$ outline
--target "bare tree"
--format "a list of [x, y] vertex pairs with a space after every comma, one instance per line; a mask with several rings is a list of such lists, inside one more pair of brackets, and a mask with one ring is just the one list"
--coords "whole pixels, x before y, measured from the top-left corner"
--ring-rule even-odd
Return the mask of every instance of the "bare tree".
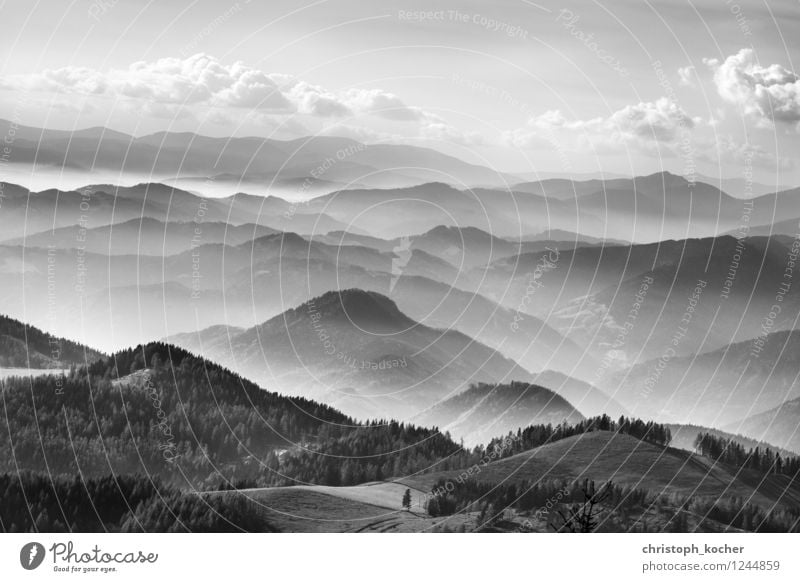
[[560, 511], [556, 512], [563, 522], [557, 528], [553, 523], [549, 526], [556, 532], [591, 533], [596, 529], [598, 524], [598, 517], [606, 510], [601, 506], [610, 496], [613, 485], [610, 480], [598, 489], [593, 481], [587, 479], [581, 488], [584, 498], [584, 502], [571, 505], [566, 513]]

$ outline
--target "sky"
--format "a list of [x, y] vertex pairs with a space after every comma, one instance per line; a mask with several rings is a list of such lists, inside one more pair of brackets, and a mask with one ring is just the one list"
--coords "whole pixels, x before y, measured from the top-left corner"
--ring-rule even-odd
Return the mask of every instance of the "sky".
[[375, 0], [258, 1], [16, 0], [0, 2], [4, 31], [0, 41], [0, 117], [31, 126], [64, 129], [104, 126], [138, 136], [168, 129], [218, 136], [254, 135], [285, 140], [319, 133], [352, 137], [366, 143], [407, 143], [426, 146], [506, 172], [578, 175], [594, 173], [645, 174], [666, 170], [685, 175], [751, 179], [765, 184], [800, 184], [800, 57], [796, 40], [800, 17], [799, 2], [643, 0], [565, 2], [550, 0], [437, 1]]

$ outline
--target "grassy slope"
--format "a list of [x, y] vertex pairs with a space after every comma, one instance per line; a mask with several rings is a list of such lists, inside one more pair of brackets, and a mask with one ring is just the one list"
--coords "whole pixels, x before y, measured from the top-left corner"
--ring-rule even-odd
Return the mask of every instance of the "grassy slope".
[[[735, 469], [717, 465], [705, 458], [677, 449], [660, 447], [639, 441], [633, 437], [606, 432], [594, 432], [560, 441], [486, 465], [474, 478], [489, 482], [547, 479], [576, 479], [589, 478], [599, 482], [612, 479], [618, 484], [648, 489], [654, 492], [716, 497], [740, 496], [767, 509], [775, 504], [793, 506], [800, 504], [800, 486], [783, 476], [771, 476], [761, 484], [761, 477], [749, 472], [737, 474]], [[443, 525], [456, 531], [463, 523], [471, 530], [476, 516], [459, 514], [445, 518], [429, 518], [421, 509], [425, 495], [439, 478], [456, 479], [461, 471], [433, 473], [402, 479], [395, 483], [372, 483], [351, 487], [301, 486], [209, 493], [205, 495], [245, 495], [259, 504], [265, 520], [282, 531], [313, 532], [384, 532], [430, 531]], [[412, 512], [402, 510], [401, 499], [406, 487], [412, 490]], [[666, 528], [666, 519], [651, 512], [651, 528]], [[714, 531], [713, 522], [708, 519], [701, 531]], [[534, 528], [544, 532], [546, 527], [538, 522]]]
[[[569, 438], [489, 464], [475, 476], [479, 480], [498, 483], [509, 480], [567, 479], [571, 480], [588, 478], [600, 483], [610, 479], [619, 485], [626, 485], [658, 492], [717, 497], [742, 496], [768, 508], [776, 501], [796, 505], [800, 488], [798, 484], [784, 494], [788, 481], [772, 476], [763, 484], [759, 486], [760, 477], [747, 473], [736, 474], [736, 469], [714, 464], [709, 460], [682, 450], [660, 447], [639, 441], [633, 437], [606, 432], [593, 432]], [[457, 478], [459, 471], [421, 475], [405, 481], [427, 491], [438, 478]]]
[[229, 496], [243, 495], [258, 504], [261, 515], [272, 526], [282, 531], [293, 532], [416, 532], [429, 531], [445, 521], [450, 528], [458, 527], [462, 522], [471, 520], [470, 516], [457, 516], [449, 519], [428, 517], [418, 506], [425, 492], [412, 489], [412, 512], [404, 511], [401, 506], [402, 495], [408, 486], [393, 483], [375, 483], [352, 487], [300, 486], [205, 493], [210, 496]]

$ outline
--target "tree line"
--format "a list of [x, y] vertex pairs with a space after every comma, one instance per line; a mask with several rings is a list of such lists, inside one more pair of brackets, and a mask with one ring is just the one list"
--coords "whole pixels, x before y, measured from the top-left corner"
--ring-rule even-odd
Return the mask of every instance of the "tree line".
[[707, 433], [698, 433], [694, 442], [694, 448], [698, 453], [715, 461], [733, 466], [756, 471], [762, 474], [772, 473], [786, 475], [794, 478], [800, 476], [800, 457], [794, 456], [781, 456], [780, 452], [774, 451], [768, 447], [757, 447], [748, 449], [733, 440]]
[[499, 451], [500, 458], [505, 458], [540, 446], [567, 438], [596, 431], [606, 431], [629, 435], [642, 441], [661, 446], [668, 446], [671, 441], [671, 433], [669, 428], [663, 424], [622, 416], [616, 421], [604, 414], [599, 416], [588, 418], [574, 424], [562, 423], [554, 426], [550, 424], [545, 425], [541, 424], [519, 429], [516, 433], [510, 433], [504, 437], [492, 439], [485, 448], [486, 452], [490, 454], [495, 450]]
[[0, 474], [0, 533], [49, 532], [56, 533], [75, 532], [206, 532], [271, 531], [271, 527], [259, 518], [251, 503], [239, 497], [235, 499], [223, 499], [182, 492], [155, 479], [141, 475], [109, 476], [84, 480], [79, 477], [51, 477], [46, 474], [24, 471], [18, 474]]

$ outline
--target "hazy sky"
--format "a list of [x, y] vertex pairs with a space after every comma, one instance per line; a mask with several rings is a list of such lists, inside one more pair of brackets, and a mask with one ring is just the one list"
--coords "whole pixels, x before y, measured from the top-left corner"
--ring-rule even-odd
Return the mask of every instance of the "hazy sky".
[[800, 27], [799, 2], [644, 0], [622, 0], [611, 3], [508, 0], [479, 1], [246, 1], [44, 0], [0, 3], [4, 31], [0, 38], [0, 116], [29, 125], [62, 128], [102, 125], [137, 135], [168, 129], [215, 135], [260, 135], [285, 139], [320, 132], [352, 136], [365, 142], [396, 141], [426, 145], [506, 171], [648, 173], [661, 170], [742, 178], [752, 169], [757, 182], [800, 184], [800, 88], [797, 34]]

